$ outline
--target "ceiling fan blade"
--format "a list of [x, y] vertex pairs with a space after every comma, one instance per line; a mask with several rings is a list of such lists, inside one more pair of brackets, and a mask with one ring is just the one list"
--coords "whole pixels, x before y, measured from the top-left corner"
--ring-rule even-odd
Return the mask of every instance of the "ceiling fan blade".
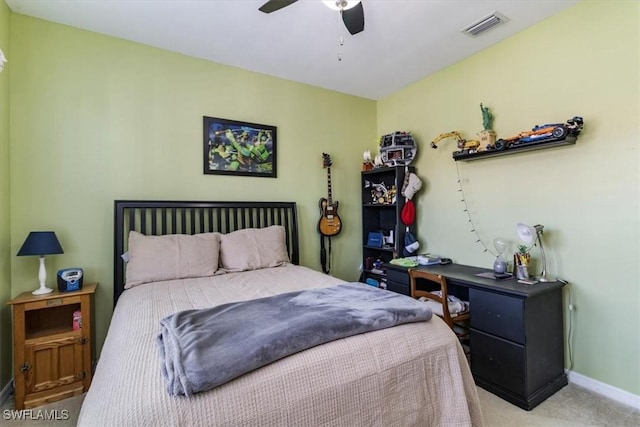
[[269, 13], [273, 12], [290, 5], [296, 2], [298, 0], [270, 0], [265, 3], [259, 8], [260, 12]]
[[345, 25], [348, 31], [353, 35], [358, 33], [364, 30], [364, 15], [362, 2], [357, 4], [357, 5], [350, 9], [342, 11], [342, 18]]

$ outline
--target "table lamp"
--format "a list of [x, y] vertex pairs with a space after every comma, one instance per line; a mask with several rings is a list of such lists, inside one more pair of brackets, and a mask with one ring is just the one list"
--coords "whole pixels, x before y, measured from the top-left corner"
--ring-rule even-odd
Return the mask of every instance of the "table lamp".
[[519, 238], [529, 246], [532, 246], [537, 240], [540, 246], [542, 261], [542, 271], [541, 276], [537, 279], [541, 282], [553, 282], [555, 280], [546, 276], [546, 257], [542, 242], [542, 237], [544, 226], [540, 225], [531, 226], [523, 223], [517, 223], [517, 231]]
[[34, 295], [41, 295], [50, 293], [54, 290], [46, 286], [46, 280], [45, 255], [58, 254], [62, 254], [63, 250], [54, 232], [52, 231], [31, 231], [16, 256], [31, 256], [38, 255], [40, 264], [38, 277], [39, 279], [40, 287], [31, 293]]

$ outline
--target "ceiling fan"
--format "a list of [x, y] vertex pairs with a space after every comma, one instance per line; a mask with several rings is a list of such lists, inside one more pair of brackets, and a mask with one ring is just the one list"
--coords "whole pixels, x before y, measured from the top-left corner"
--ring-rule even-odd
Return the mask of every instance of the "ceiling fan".
[[[358, 33], [364, 30], [364, 14], [362, 4], [360, 0], [323, 0], [323, 3], [332, 9], [340, 11], [344, 23], [348, 31], [353, 35]], [[266, 13], [270, 13], [281, 9], [294, 3], [299, 0], [269, 0], [259, 8], [260, 11]]]

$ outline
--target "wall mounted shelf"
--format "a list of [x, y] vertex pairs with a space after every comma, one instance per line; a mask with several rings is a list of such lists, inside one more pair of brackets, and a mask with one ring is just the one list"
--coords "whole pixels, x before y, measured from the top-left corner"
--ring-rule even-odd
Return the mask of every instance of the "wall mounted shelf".
[[499, 151], [486, 151], [467, 154], [453, 154], [453, 159], [456, 161], [469, 161], [512, 154], [529, 151], [575, 144], [578, 138], [574, 136], [569, 136], [562, 140], [552, 141], [541, 141], [541, 142], [525, 144]]

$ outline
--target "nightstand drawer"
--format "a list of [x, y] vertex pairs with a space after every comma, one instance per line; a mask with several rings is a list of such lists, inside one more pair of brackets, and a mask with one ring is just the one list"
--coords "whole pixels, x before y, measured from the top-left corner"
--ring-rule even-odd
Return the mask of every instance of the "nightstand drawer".
[[524, 300], [517, 297], [476, 289], [469, 289], [469, 296], [471, 315], [470, 322], [471, 328], [481, 331], [525, 345], [524, 320]]
[[493, 383], [501, 386], [518, 395], [525, 395], [526, 383], [525, 372], [526, 362], [524, 346], [474, 330], [470, 331], [470, 345], [472, 350], [471, 361], [471, 369], [474, 376], [478, 376]]
[[25, 303], [24, 306], [25, 311], [44, 309], [54, 307], [81, 303], [81, 295], [68, 296], [61, 296], [57, 298], [51, 298], [44, 300]]

